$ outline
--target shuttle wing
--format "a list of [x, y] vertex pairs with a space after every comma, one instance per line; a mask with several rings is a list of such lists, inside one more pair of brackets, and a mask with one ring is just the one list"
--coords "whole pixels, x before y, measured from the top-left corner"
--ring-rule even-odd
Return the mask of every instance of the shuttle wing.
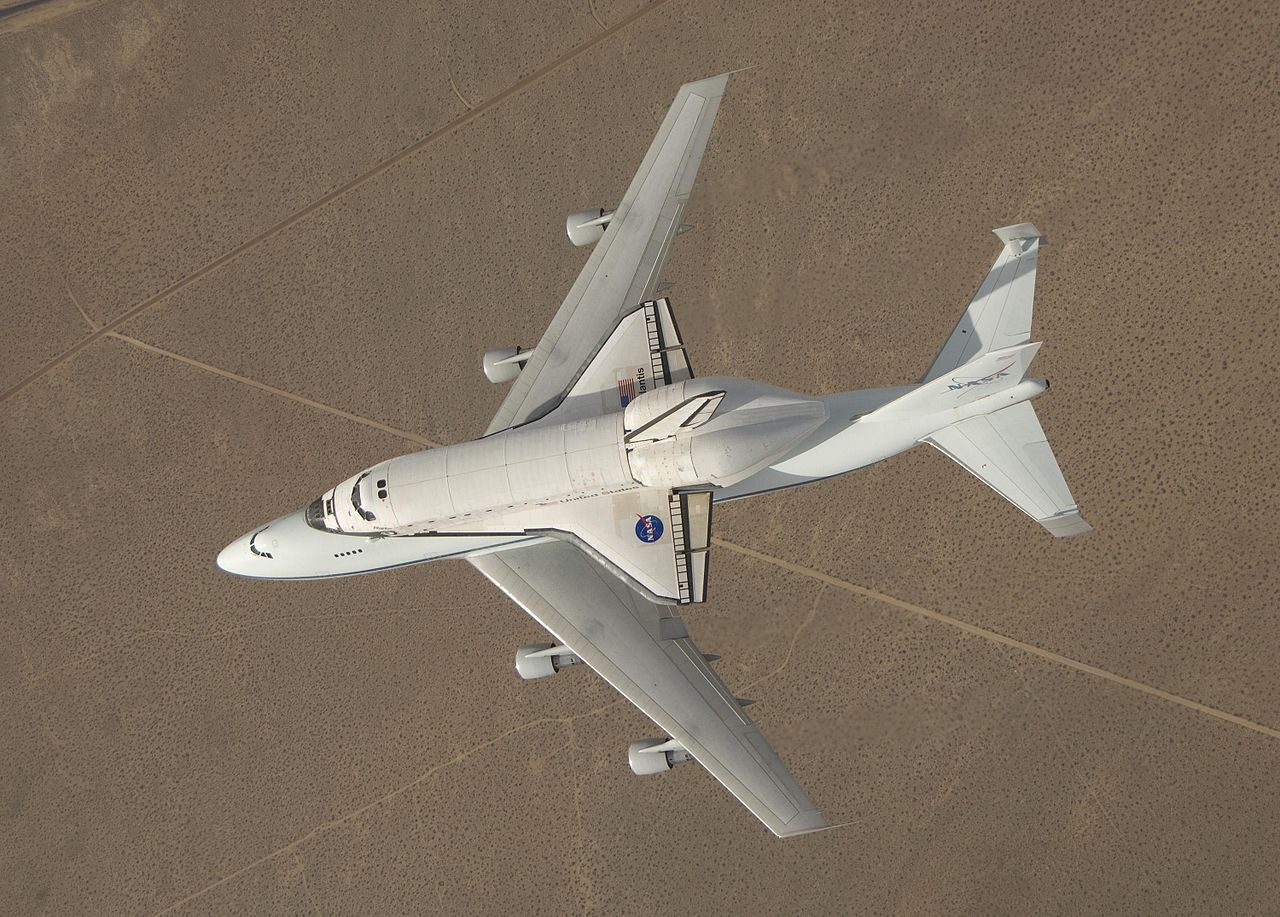
[[568, 542], [544, 542], [470, 558], [475, 567], [666, 732], [778, 836], [796, 836], [828, 825], [743, 709], [687, 635], [683, 621], [672, 607], [647, 601]]
[[623, 317], [654, 296], [662, 280], [661, 272], [677, 234], [729, 74], [682, 85], [630, 186], [586, 264], [486, 432], [492, 433], [540, 418], [561, 402]]
[[559, 405], [547, 416], [549, 421], [560, 423], [622, 410], [636, 397], [661, 386], [690, 379], [694, 376], [669, 302], [666, 298], [646, 302], [622, 318], [585, 368]]
[[667, 489], [638, 487], [546, 505], [535, 504], [485, 514], [484, 527], [469, 528], [465, 522], [447, 534], [467, 535], [477, 531], [503, 531], [508, 534], [545, 535], [571, 542], [594, 561], [653, 601], [666, 604], [700, 603], [706, 601], [710, 544], [712, 496], [709, 491], [672, 491]]

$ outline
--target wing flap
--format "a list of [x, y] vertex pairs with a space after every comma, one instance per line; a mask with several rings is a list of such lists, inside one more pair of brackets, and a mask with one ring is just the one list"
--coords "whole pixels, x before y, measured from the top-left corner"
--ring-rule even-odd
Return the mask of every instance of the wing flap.
[[706, 602], [707, 572], [710, 543], [712, 496], [708, 491], [670, 494], [670, 517], [672, 521], [672, 537], [680, 604]]
[[548, 542], [470, 558], [471, 563], [561, 642], [642, 711], [701, 764], [777, 836], [787, 837], [827, 827], [825, 820], [683, 630], [663, 623], [681, 620], [670, 607], [650, 603], [605, 572], [571, 544]]

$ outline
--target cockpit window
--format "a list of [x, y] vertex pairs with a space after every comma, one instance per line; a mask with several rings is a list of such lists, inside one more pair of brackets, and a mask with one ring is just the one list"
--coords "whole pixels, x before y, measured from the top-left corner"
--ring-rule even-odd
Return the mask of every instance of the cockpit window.
[[251, 537], [249, 543], [250, 551], [257, 556], [272, 559], [273, 557], [272, 553], [261, 549], [256, 546], [256, 538], [267, 530], [264, 528], [254, 533]]
[[305, 521], [311, 527], [318, 530], [327, 531], [325, 524], [325, 499], [322, 497], [309, 504], [305, 512]]
[[370, 474], [366, 472], [358, 477], [353, 487], [351, 499], [354, 508], [359, 515], [366, 521], [372, 522], [376, 520], [376, 515], [371, 511], [363, 509], [360, 496], [360, 483]]

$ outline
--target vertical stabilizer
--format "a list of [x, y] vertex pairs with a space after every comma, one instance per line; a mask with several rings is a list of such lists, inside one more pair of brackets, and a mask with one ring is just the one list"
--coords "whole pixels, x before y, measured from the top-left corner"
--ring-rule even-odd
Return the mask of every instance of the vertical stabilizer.
[[1022, 381], [1041, 344], [1034, 342], [982, 354], [966, 364], [923, 383], [876, 411], [873, 416], [884, 418], [913, 414], [917, 415], [932, 414], [961, 407], [1013, 387]]

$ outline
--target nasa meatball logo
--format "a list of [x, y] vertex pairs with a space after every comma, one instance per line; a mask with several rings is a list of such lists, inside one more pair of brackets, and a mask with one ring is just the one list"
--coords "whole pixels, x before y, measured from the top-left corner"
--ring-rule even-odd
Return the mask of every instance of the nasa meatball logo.
[[659, 540], [662, 536], [664, 529], [663, 523], [656, 515], [640, 515], [635, 526], [635, 532], [638, 539], [646, 543], [653, 543]]

